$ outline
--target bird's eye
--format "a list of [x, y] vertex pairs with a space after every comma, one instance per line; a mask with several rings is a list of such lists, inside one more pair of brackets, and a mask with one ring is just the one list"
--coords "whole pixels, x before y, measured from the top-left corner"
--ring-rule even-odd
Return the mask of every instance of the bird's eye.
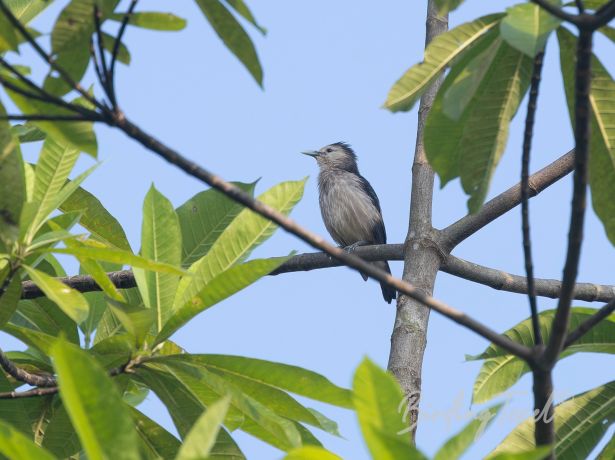
[[326, 151], [328, 153], [330, 153], [334, 150], [331, 148], [327, 148]]

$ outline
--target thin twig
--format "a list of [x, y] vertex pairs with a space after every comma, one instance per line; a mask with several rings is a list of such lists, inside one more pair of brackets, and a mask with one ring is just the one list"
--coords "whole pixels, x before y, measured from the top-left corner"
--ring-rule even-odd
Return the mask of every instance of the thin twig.
[[583, 0], [575, 0], [576, 5], [579, 12], [579, 14], [583, 14], [585, 11], [585, 7], [583, 3]]
[[131, 16], [139, 0], [132, 0], [128, 9], [124, 16], [113, 47], [112, 56], [110, 64], [109, 77], [109, 82], [112, 97], [111, 102], [114, 110], [117, 110], [117, 103], [115, 87], [115, 68], [122, 38], [124, 34]]
[[606, 304], [593, 315], [585, 321], [579, 325], [576, 329], [569, 333], [564, 344], [564, 349], [572, 345], [595, 326], [615, 311], [615, 298]]
[[111, 93], [111, 87], [109, 77], [109, 73], [107, 65], [106, 58], [104, 51], [104, 44], [102, 35], [100, 18], [101, 16], [100, 11], [97, 5], [94, 5], [93, 16], [97, 39], [97, 43], [100, 61], [102, 75], [104, 77], [101, 83], [105, 92], [111, 103], [113, 106], [113, 101]]
[[528, 291], [528, 298], [530, 306], [535, 345], [541, 345], [543, 342], [538, 315], [532, 256], [530, 223], [529, 216], [529, 197], [530, 193], [529, 182], [529, 165], [534, 123], [537, 106], [538, 93], [541, 77], [544, 55], [544, 51], [540, 51], [534, 58], [534, 63], [528, 102], [524, 136], [522, 160], [521, 185], [521, 203], [522, 225], [523, 244], [525, 267], [527, 279]]
[[567, 253], [562, 282], [562, 288], [556, 312], [553, 322], [551, 335], [543, 357], [544, 364], [548, 367], [554, 364], [561, 351], [566, 339], [574, 287], [577, 276], [583, 238], [583, 229], [586, 205], [588, 164], [590, 133], [590, 106], [589, 99], [591, 80], [591, 65], [593, 32], [581, 30], [577, 46], [576, 80], [575, 99], [575, 169], [573, 179], [573, 189], [572, 208], [569, 229]]
[[89, 50], [92, 62], [93, 62], [96, 75], [99, 82], [101, 86], [104, 90], [104, 81], [105, 79], [99, 64], [96, 53], [93, 40], [94, 39], [90, 38], [89, 46]]
[[19, 392], [14, 391], [8, 392], [0, 392], [0, 400], [9, 399], [17, 399], [33, 397], [37, 397], [51, 395], [58, 393], [59, 390], [57, 386], [52, 387], [40, 388], [35, 388], [30, 390]]

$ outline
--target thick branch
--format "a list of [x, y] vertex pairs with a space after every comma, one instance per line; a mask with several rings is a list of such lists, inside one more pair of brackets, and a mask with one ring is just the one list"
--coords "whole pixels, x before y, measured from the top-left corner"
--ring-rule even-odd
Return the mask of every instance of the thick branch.
[[[451, 275], [460, 277], [499, 290], [523, 294], [527, 294], [527, 281], [525, 277], [480, 265], [449, 255], [442, 262], [440, 270]], [[298, 254], [269, 274], [273, 276], [292, 272], [307, 271], [344, 266], [341, 262], [321, 252]], [[404, 260], [404, 244], [388, 244], [358, 247], [354, 252], [366, 261], [399, 260]], [[615, 297], [615, 286], [586, 283], [577, 283], [575, 287], [574, 299], [592, 302], [608, 302]], [[63, 283], [80, 292], [89, 292], [102, 290], [90, 275], [77, 275], [57, 279]], [[560, 280], [539, 278], [535, 280], [537, 295], [550, 298], [559, 298], [561, 286]], [[128, 270], [107, 273], [108, 277], [118, 289], [127, 289], [137, 287], [132, 271]], [[31, 281], [23, 281], [22, 286], [22, 299], [34, 299], [46, 295]]]
[[[482, 207], [477, 213], [465, 216], [442, 230], [442, 237], [449, 251], [455, 247], [464, 240], [499, 217], [517, 206], [521, 201], [521, 184], [518, 183], [486, 203]], [[574, 150], [572, 150], [555, 161], [529, 177], [530, 197], [535, 196], [574, 170]]]
[[52, 387], [57, 385], [55, 377], [48, 375], [32, 374], [18, 367], [0, 350], [0, 366], [6, 372], [18, 381], [34, 386], [45, 387]]

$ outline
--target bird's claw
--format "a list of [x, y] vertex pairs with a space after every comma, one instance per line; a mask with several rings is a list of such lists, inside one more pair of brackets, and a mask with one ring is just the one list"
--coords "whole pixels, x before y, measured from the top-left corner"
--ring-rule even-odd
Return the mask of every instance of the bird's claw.
[[360, 241], [358, 241], [350, 245], [345, 247], [344, 249], [347, 253], [351, 253], [355, 251], [357, 247], [368, 245], [370, 244], [370, 242], [362, 240]]

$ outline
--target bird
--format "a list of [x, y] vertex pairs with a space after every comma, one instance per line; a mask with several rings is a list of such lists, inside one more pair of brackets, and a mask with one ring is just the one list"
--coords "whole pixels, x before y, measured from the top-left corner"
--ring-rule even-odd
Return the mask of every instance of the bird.
[[[336, 243], [350, 252], [360, 246], [372, 244], [386, 244], [387, 238], [379, 200], [374, 190], [370, 184], [359, 172], [357, 161], [357, 156], [349, 144], [342, 142], [337, 142], [325, 146], [318, 150], [300, 152], [316, 159], [319, 168], [318, 183], [320, 208], [323, 221], [327, 230]], [[390, 304], [396, 297], [396, 290], [385, 283], [381, 283], [382, 294], [385, 301]], [[390, 274], [390, 268], [387, 261], [379, 261], [373, 263]], [[367, 276], [361, 272], [362, 279], [367, 280]]]

